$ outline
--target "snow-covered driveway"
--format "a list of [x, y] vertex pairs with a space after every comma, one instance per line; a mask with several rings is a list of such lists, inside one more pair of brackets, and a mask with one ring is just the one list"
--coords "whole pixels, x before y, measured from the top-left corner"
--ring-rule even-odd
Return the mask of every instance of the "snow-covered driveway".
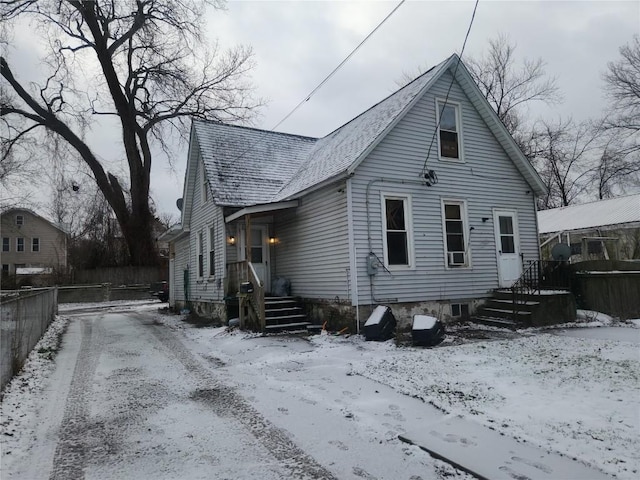
[[[288, 366], [281, 363], [284, 348], [298, 354], [312, 345], [300, 339], [256, 338], [247, 343], [242, 335], [233, 336], [220, 354], [174, 325], [162, 323], [163, 315], [139, 309], [131, 312], [83, 311], [71, 319], [52, 367], [35, 366], [47, 374], [42, 378], [30, 381], [28, 373], [13, 383], [2, 403], [2, 479], [199, 479], [271, 479], [294, 478], [387, 479], [468, 478], [463, 474], [396, 437], [407, 421], [402, 412], [410, 411], [426, 421], [442, 414], [431, 407], [362, 377], [350, 377], [348, 389], [344, 386], [348, 365], [341, 361], [304, 372], [294, 359]], [[263, 368], [272, 350], [277, 350], [278, 365], [268, 377], [262, 368], [251, 369], [252, 355]], [[309, 389], [278, 375], [300, 369], [298, 377], [307, 378]], [[242, 365], [226, 365], [236, 349], [244, 351]], [[218, 329], [187, 329], [204, 334], [222, 331]], [[20, 389], [20, 381], [33, 384]]]
[[152, 316], [142, 313], [84, 315], [71, 320], [55, 370], [37, 408], [37, 423], [29, 426], [33, 429], [22, 441], [22, 448], [13, 448], [10, 441], [4, 442], [3, 450], [10, 449], [11, 453], [3, 456], [2, 478], [49, 479], [180, 478], [334, 478], [332, 474], [294, 444], [284, 432], [275, 427], [232, 390], [223, 384], [215, 372], [220, 365], [213, 360], [207, 365], [193, 355], [178, 338], [165, 327], [156, 324]]

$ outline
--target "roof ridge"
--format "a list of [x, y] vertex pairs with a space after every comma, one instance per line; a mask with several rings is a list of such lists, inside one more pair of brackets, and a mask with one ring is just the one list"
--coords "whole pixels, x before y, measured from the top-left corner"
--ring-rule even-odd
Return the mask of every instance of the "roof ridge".
[[283, 132], [276, 131], [272, 130], [263, 129], [241, 125], [237, 125], [213, 120], [197, 119], [191, 120], [195, 123], [212, 124], [218, 126], [235, 128], [240, 129], [249, 130], [261, 133], [266, 133], [280, 135], [290, 137], [294, 137], [304, 139], [315, 140], [319, 140], [319, 137], [313, 137], [304, 135], [294, 134]]
[[450, 59], [452, 57], [448, 57], [448, 58], [441, 62], [433, 66], [426, 71], [415, 78], [400, 88], [394, 91], [373, 105], [356, 116], [352, 118], [342, 125], [338, 127], [323, 137], [321, 138], [327, 138], [356, 120], [371, 110], [375, 108], [390, 98], [398, 94], [415, 82], [435, 69], [439, 67]]
[[640, 197], [640, 192], [637, 193], [622, 195], [610, 198], [593, 200], [587, 202], [568, 205], [546, 209], [544, 210], [540, 210], [539, 213], [545, 212], [553, 210], [559, 210], [589, 205], [596, 203], [600, 203], [632, 197]]

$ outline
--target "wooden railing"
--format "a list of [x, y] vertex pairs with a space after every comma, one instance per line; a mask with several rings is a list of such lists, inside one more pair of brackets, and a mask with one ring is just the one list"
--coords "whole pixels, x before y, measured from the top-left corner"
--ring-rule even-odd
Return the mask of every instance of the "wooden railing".
[[533, 261], [529, 261], [525, 267], [521, 276], [510, 288], [512, 295], [512, 319], [517, 322], [519, 309], [529, 295], [539, 296], [542, 289], [566, 290], [570, 290], [571, 281], [570, 272], [565, 262], [558, 261], [537, 260]]
[[[240, 327], [243, 329], [249, 329], [255, 331], [264, 331], [265, 321], [264, 284], [259, 278], [251, 262], [243, 261], [227, 264], [227, 280], [225, 290], [226, 296], [237, 296], [239, 300], [239, 305]], [[251, 292], [241, 293], [241, 284], [249, 282], [253, 287]]]

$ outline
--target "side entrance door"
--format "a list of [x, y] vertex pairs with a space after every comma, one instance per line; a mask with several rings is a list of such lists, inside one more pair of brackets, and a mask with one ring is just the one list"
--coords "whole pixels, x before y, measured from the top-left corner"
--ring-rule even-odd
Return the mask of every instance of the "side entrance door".
[[499, 286], [502, 288], [510, 287], [522, 275], [522, 265], [519, 242], [517, 214], [515, 210], [510, 210], [494, 209], [493, 214], [495, 233], [497, 263], [499, 280]]
[[[252, 263], [257, 275], [263, 283], [265, 288], [265, 292], [270, 292], [270, 280], [271, 274], [269, 266], [268, 226], [264, 225], [251, 225], [251, 233], [249, 237], [250, 255], [249, 261]], [[239, 255], [240, 259], [245, 260], [246, 254], [246, 236], [243, 229], [243, 233], [240, 237], [240, 250]]]

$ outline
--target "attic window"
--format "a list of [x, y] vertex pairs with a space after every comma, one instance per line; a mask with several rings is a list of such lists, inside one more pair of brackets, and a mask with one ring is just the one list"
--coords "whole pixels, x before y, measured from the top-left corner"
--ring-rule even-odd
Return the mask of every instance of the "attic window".
[[437, 101], [437, 108], [439, 127], [439, 154], [441, 159], [456, 160], [462, 160], [460, 144], [460, 112], [459, 105]]
[[22, 215], [16, 215], [15, 220], [16, 220], [16, 224], [17, 226], [21, 226], [24, 225], [24, 216]]

